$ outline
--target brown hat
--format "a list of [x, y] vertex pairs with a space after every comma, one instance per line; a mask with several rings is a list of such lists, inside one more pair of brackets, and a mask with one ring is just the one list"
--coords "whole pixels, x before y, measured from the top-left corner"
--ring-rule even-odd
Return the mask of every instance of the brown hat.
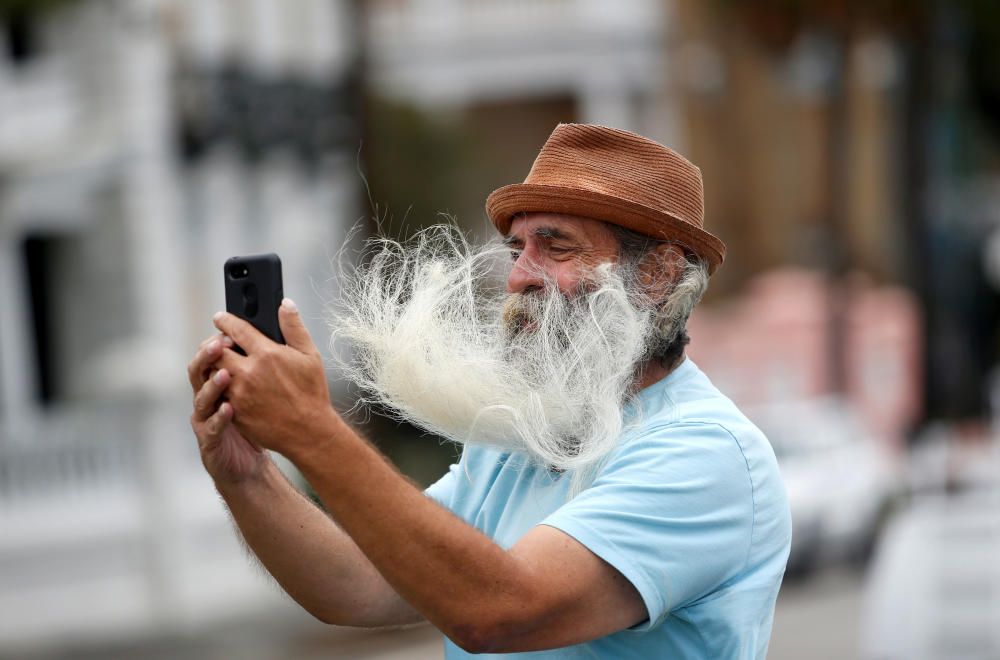
[[550, 212], [588, 217], [612, 223], [658, 239], [676, 241], [706, 260], [711, 273], [723, 262], [726, 250], [724, 242], [703, 229], [704, 201], [700, 170], [676, 152], [658, 143], [628, 131], [588, 124], [559, 124], [540, 151], [524, 183], [504, 186], [492, 192], [486, 200], [486, 211], [498, 230], [505, 235], [510, 231], [513, 216], [522, 212]]

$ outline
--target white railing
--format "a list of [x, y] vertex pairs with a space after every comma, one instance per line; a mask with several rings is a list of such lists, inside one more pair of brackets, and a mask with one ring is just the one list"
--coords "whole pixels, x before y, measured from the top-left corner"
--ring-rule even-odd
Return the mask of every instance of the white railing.
[[118, 404], [57, 408], [13, 420], [0, 418], [0, 655], [10, 646], [42, 647], [54, 639], [156, 634], [167, 629], [184, 630], [219, 618], [275, 606], [278, 598], [266, 582], [254, 575], [208, 476], [204, 474], [190, 427], [186, 402], [144, 400]]
[[25, 501], [45, 497], [61, 496], [71, 498], [83, 491], [104, 488], [114, 484], [133, 481], [141, 445], [142, 411], [123, 406], [104, 407], [54, 410], [20, 418], [15, 426], [9, 419], [0, 431], [0, 509], [19, 506]]

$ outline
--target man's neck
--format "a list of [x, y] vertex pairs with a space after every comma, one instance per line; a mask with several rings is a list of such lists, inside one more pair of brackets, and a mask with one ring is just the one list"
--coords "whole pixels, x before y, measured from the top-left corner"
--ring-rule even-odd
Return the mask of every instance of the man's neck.
[[634, 384], [634, 392], [640, 391], [664, 378], [679, 366], [684, 361], [685, 357], [684, 352], [669, 366], [665, 366], [657, 359], [649, 360], [645, 362], [638, 368]]

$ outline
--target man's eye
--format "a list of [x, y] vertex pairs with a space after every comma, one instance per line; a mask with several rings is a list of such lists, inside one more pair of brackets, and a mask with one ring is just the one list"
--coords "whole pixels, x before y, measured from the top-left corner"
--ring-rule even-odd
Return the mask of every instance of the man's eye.
[[511, 261], [515, 261], [516, 262], [522, 252], [516, 250], [512, 250], [511, 249], [510, 254]]

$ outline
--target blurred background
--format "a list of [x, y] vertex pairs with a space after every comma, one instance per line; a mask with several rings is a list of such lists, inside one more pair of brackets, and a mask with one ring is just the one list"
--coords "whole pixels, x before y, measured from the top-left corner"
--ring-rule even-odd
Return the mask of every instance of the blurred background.
[[[730, 252], [691, 324], [690, 355], [772, 439], [790, 495], [796, 534], [771, 640], [770, 658], [1000, 658], [1000, 456], [998, 452], [1000, 281], [1000, 5], [991, 0], [94, 0], [0, 0], [0, 657], [433, 658], [442, 656], [441, 636], [429, 627], [378, 633], [332, 628], [311, 620], [248, 561], [196, 453], [185, 368], [198, 343], [212, 332], [210, 314], [223, 307], [222, 264], [231, 255], [275, 251], [284, 259], [284, 292], [296, 299], [318, 344], [325, 345], [324, 305], [337, 291], [335, 259], [377, 229], [400, 237], [447, 215], [480, 240], [492, 233], [482, 205], [491, 189], [523, 179], [543, 141], [559, 121], [593, 122], [633, 130], [678, 149], [703, 169], [709, 229], [727, 242]], [[356, 420], [402, 470], [424, 485], [435, 480], [456, 457], [456, 448], [377, 416]], [[336, 404], [349, 408], [353, 395], [330, 373]]]

